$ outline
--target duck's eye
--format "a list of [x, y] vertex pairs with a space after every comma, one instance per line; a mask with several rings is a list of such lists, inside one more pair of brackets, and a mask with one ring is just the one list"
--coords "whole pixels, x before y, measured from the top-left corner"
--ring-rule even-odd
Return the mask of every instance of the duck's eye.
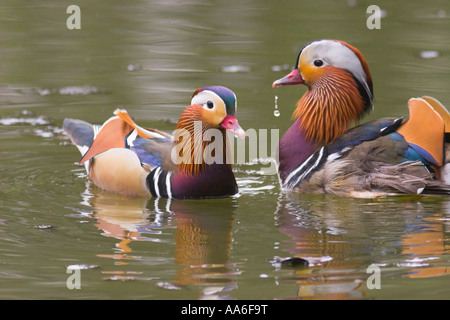
[[315, 61], [313, 62], [316, 67], [321, 67], [323, 65], [323, 61], [319, 59], [315, 59], [317, 60], [313, 60]]
[[212, 101], [207, 101], [207, 104], [206, 105], [208, 109], [213, 109], [214, 107], [214, 105]]

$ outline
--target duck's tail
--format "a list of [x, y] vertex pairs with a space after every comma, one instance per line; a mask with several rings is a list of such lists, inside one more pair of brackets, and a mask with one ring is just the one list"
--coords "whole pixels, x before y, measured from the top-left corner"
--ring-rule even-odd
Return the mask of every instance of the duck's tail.
[[[82, 120], [67, 118], [63, 120], [63, 128], [66, 133], [69, 137], [74, 145], [77, 147], [80, 152], [82, 157], [87, 153], [93, 142], [101, 127], [101, 126], [91, 124]], [[89, 164], [87, 161], [85, 164], [86, 171], [89, 172]]]

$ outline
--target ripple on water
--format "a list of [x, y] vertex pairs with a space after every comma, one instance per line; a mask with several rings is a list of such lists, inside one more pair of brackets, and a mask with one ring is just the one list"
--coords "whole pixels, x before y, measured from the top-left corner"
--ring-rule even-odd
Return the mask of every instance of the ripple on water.
[[34, 135], [44, 138], [51, 138], [58, 137], [64, 135], [64, 131], [61, 127], [53, 126], [49, 118], [41, 115], [37, 115], [30, 111], [26, 110], [22, 110], [18, 115], [7, 117], [0, 118], [0, 125], [9, 126], [31, 126], [33, 127], [32, 131]]
[[46, 117], [42, 116], [35, 116], [30, 112], [24, 109], [18, 117], [8, 117], [0, 118], [0, 124], [3, 125], [7, 126], [12, 125], [21, 125], [23, 124], [35, 126], [38, 125], [46, 125], [50, 124], [50, 122]]
[[67, 86], [69, 87], [65, 87], [57, 89], [56, 88], [50, 89], [43, 88], [31, 89], [29, 92], [40, 95], [41, 96], [45, 96], [54, 94], [65, 95], [85, 95], [98, 94], [105, 93], [105, 90], [90, 86]]

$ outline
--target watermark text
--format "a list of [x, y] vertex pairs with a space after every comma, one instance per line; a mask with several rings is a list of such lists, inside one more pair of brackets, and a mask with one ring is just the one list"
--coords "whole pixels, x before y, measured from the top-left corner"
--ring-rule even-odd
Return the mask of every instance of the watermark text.
[[67, 288], [70, 290], [77, 289], [81, 289], [81, 268], [77, 266], [71, 266], [66, 269], [66, 273], [71, 274], [67, 279], [66, 284]]
[[72, 30], [77, 29], [77, 30], [81, 29], [81, 10], [79, 6], [75, 5], [70, 5], [69, 7], [68, 5], [66, 12], [68, 14], [72, 14], [67, 18], [66, 23], [66, 25], [69, 30]]
[[380, 267], [372, 264], [367, 268], [366, 273], [371, 273], [366, 282], [366, 285], [369, 290], [376, 289], [381, 289], [381, 271]]
[[380, 7], [376, 5], [370, 5], [369, 7], [368, 5], [366, 12], [368, 15], [366, 22], [366, 25], [369, 30], [377, 29], [381, 29], [381, 25], [382, 11]]

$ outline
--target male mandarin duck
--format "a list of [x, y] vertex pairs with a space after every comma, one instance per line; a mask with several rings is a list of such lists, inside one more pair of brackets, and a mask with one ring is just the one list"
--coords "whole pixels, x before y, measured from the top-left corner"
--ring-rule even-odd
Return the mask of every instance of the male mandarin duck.
[[373, 108], [373, 87], [368, 65], [360, 51], [349, 44], [339, 40], [316, 40], [305, 45], [298, 55], [296, 66], [289, 74], [273, 83], [272, 88], [290, 85], [303, 84], [307, 86], [307, 91], [298, 102], [293, 117], [295, 121], [283, 136], [279, 146], [278, 173], [281, 187], [286, 190], [296, 191], [302, 193], [326, 193], [343, 196], [366, 198], [399, 194], [450, 194], [450, 176], [447, 172], [445, 157], [446, 133], [450, 132], [450, 115], [443, 105], [433, 97], [411, 98], [408, 103], [409, 119], [397, 118], [383, 118], [360, 125], [350, 129], [350, 125], [359, 120]]
[[226, 130], [244, 138], [245, 133], [238, 123], [236, 116], [237, 105], [235, 93], [227, 88], [219, 86], [211, 86], [197, 89], [192, 96], [191, 105], [186, 108], [178, 121], [173, 136], [155, 129], [145, 129], [137, 125], [125, 110], [116, 110], [114, 115], [101, 126], [92, 125], [81, 120], [65, 119], [63, 125], [65, 131], [83, 155], [80, 164], [84, 164], [90, 179], [99, 187], [109, 191], [133, 196], [173, 198], [209, 198], [230, 196], [237, 193], [238, 189], [230, 162], [229, 145]]

